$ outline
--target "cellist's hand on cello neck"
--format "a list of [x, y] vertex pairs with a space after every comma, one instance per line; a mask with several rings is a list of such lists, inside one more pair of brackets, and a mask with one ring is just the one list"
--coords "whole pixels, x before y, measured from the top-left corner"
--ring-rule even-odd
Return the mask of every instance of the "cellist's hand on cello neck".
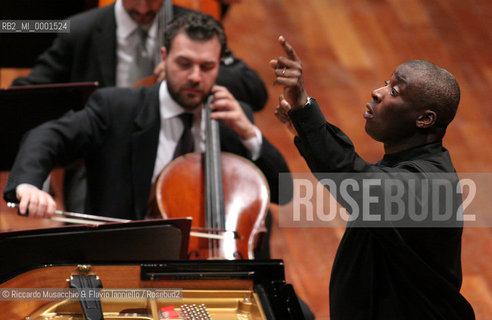
[[16, 187], [16, 195], [18, 200], [20, 201], [19, 206], [19, 212], [24, 215], [28, 209], [29, 217], [38, 218], [47, 218], [51, 217], [54, 213], [56, 209], [56, 203], [50, 194], [46, 192], [41, 190], [34, 186], [29, 184], [21, 184]]
[[227, 127], [236, 132], [241, 137], [246, 140], [255, 137], [257, 133], [255, 127], [245, 114], [239, 103], [229, 91], [225, 87], [217, 85], [213, 85], [211, 92], [213, 96], [211, 107], [212, 112], [210, 117], [213, 119], [223, 120]]

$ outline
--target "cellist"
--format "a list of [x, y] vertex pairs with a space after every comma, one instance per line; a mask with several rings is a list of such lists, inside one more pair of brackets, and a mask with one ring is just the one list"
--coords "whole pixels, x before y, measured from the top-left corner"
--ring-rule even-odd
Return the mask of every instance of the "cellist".
[[[27, 134], [17, 156], [4, 191], [4, 198], [8, 201], [20, 202], [20, 211], [25, 212], [27, 208], [31, 217], [43, 217], [52, 215], [56, 204], [50, 195], [39, 189], [53, 167], [58, 164], [67, 165], [79, 158], [83, 158], [87, 167], [89, 204], [87, 212], [127, 219], [144, 219], [151, 186], [167, 163], [173, 159], [182, 147], [185, 139], [188, 143], [188, 151], [200, 151], [204, 149], [202, 107], [204, 99], [210, 94], [214, 96], [211, 105], [212, 117], [221, 121], [220, 130], [222, 150], [245, 157], [253, 161], [266, 176], [271, 192], [271, 200], [278, 203], [278, 181], [280, 172], [289, 172], [288, 166], [279, 151], [265, 138], [254, 124], [251, 107], [236, 100], [225, 87], [215, 85], [221, 57], [226, 47], [226, 38], [222, 25], [211, 17], [200, 13], [192, 13], [175, 18], [166, 30], [165, 46], [160, 50], [165, 64], [166, 80], [149, 87], [131, 88], [103, 88], [94, 93], [83, 110], [67, 114], [61, 118], [44, 124], [34, 129]], [[187, 114], [189, 120], [185, 121], [180, 114]]]
[[[74, 82], [98, 82], [99, 87], [130, 87], [144, 79], [152, 78], [153, 74], [161, 76], [160, 51], [162, 44], [162, 35], [165, 25], [172, 17], [191, 11], [183, 7], [173, 4], [172, 0], [111, 0], [107, 6], [92, 9], [70, 17], [70, 32], [58, 34], [51, 45], [38, 58], [28, 76], [14, 80], [11, 86], [16, 86]], [[255, 110], [262, 109], [268, 99], [267, 90], [261, 78], [243, 61], [234, 56], [229, 50], [222, 60], [216, 83], [225, 86], [237, 99], [247, 102]], [[72, 211], [81, 211], [85, 210], [84, 201], [85, 172], [83, 166], [72, 166], [65, 171], [64, 202], [66, 209]]]

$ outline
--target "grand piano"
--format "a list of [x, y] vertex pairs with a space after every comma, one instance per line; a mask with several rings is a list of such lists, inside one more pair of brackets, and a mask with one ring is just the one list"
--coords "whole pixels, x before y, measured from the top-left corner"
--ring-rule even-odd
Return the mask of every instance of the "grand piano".
[[182, 260], [187, 254], [186, 250], [191, 222], [186, 219], [174, 219], [105, 224], [98, 226], [76, 226], [29, 230], [0, 233], [0, 313], [4, 319], [27, 319], [31, 320], [66, 319], [142, 319], [230, 320], [263, 319], [304, 319], [293, 287], [285, 282], [284, 267], [282, 260], [238, 260], [234, 261], [214, 260]]

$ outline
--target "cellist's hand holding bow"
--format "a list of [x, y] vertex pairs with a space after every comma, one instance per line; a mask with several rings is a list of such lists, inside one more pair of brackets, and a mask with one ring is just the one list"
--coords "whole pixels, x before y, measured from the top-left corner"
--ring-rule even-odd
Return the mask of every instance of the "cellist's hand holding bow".
[[38, 218], [47, 218], [51, 217], [54, 213], [56, 209], [56, 203], [50, 194], [47, 193], [30, 184], [21, 184], [16, 187], [16, 194], [17, 198], [20, 202], [19, 207], [19, 212], [24, 215], [28, 209], [29, 217]]

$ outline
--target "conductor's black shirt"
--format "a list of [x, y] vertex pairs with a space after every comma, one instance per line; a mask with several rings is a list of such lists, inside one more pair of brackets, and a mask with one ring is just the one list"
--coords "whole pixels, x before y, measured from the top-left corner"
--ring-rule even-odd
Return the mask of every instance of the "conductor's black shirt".
[[[447, 319], [475, 319], [472, 307], [460, 293], [462, 278], [461, 263], [460, 259], [462, 227], [460, 223], [442, 227], [387, 223], [387, 222], [365, 224], [359, 220], [348, 223], [338, 249], [333, 266], [330, 283], [330, 314], [332, 320], [348, 319], [352, 320], [363, 319]], [[421, 180], [427, 177], [449, 179], [456, 185], [458, 180], [448, 152], [442, 145], [441, 141], [423, 145], [394, 154], [386, 154], [380, 162], [373, 164], [365, 161], [357, 155], [349, 138], [338, 128], [326, 122], [324, 117], [315, 100], [311, 105], [290, 111], [289, 115], [298, 133], [295, 143], [314, 174], [320, 179], [324, 173], [346, 173], [354, 175], [375, 175], [399, 177], [406, 183], [411, 175]], [[453, 200], [452, 210], [462, 202], [458, 194]], [[344, 207], [348, 204], [339, 201]], [[349, 205], [346, 210], [351, 211]]]

